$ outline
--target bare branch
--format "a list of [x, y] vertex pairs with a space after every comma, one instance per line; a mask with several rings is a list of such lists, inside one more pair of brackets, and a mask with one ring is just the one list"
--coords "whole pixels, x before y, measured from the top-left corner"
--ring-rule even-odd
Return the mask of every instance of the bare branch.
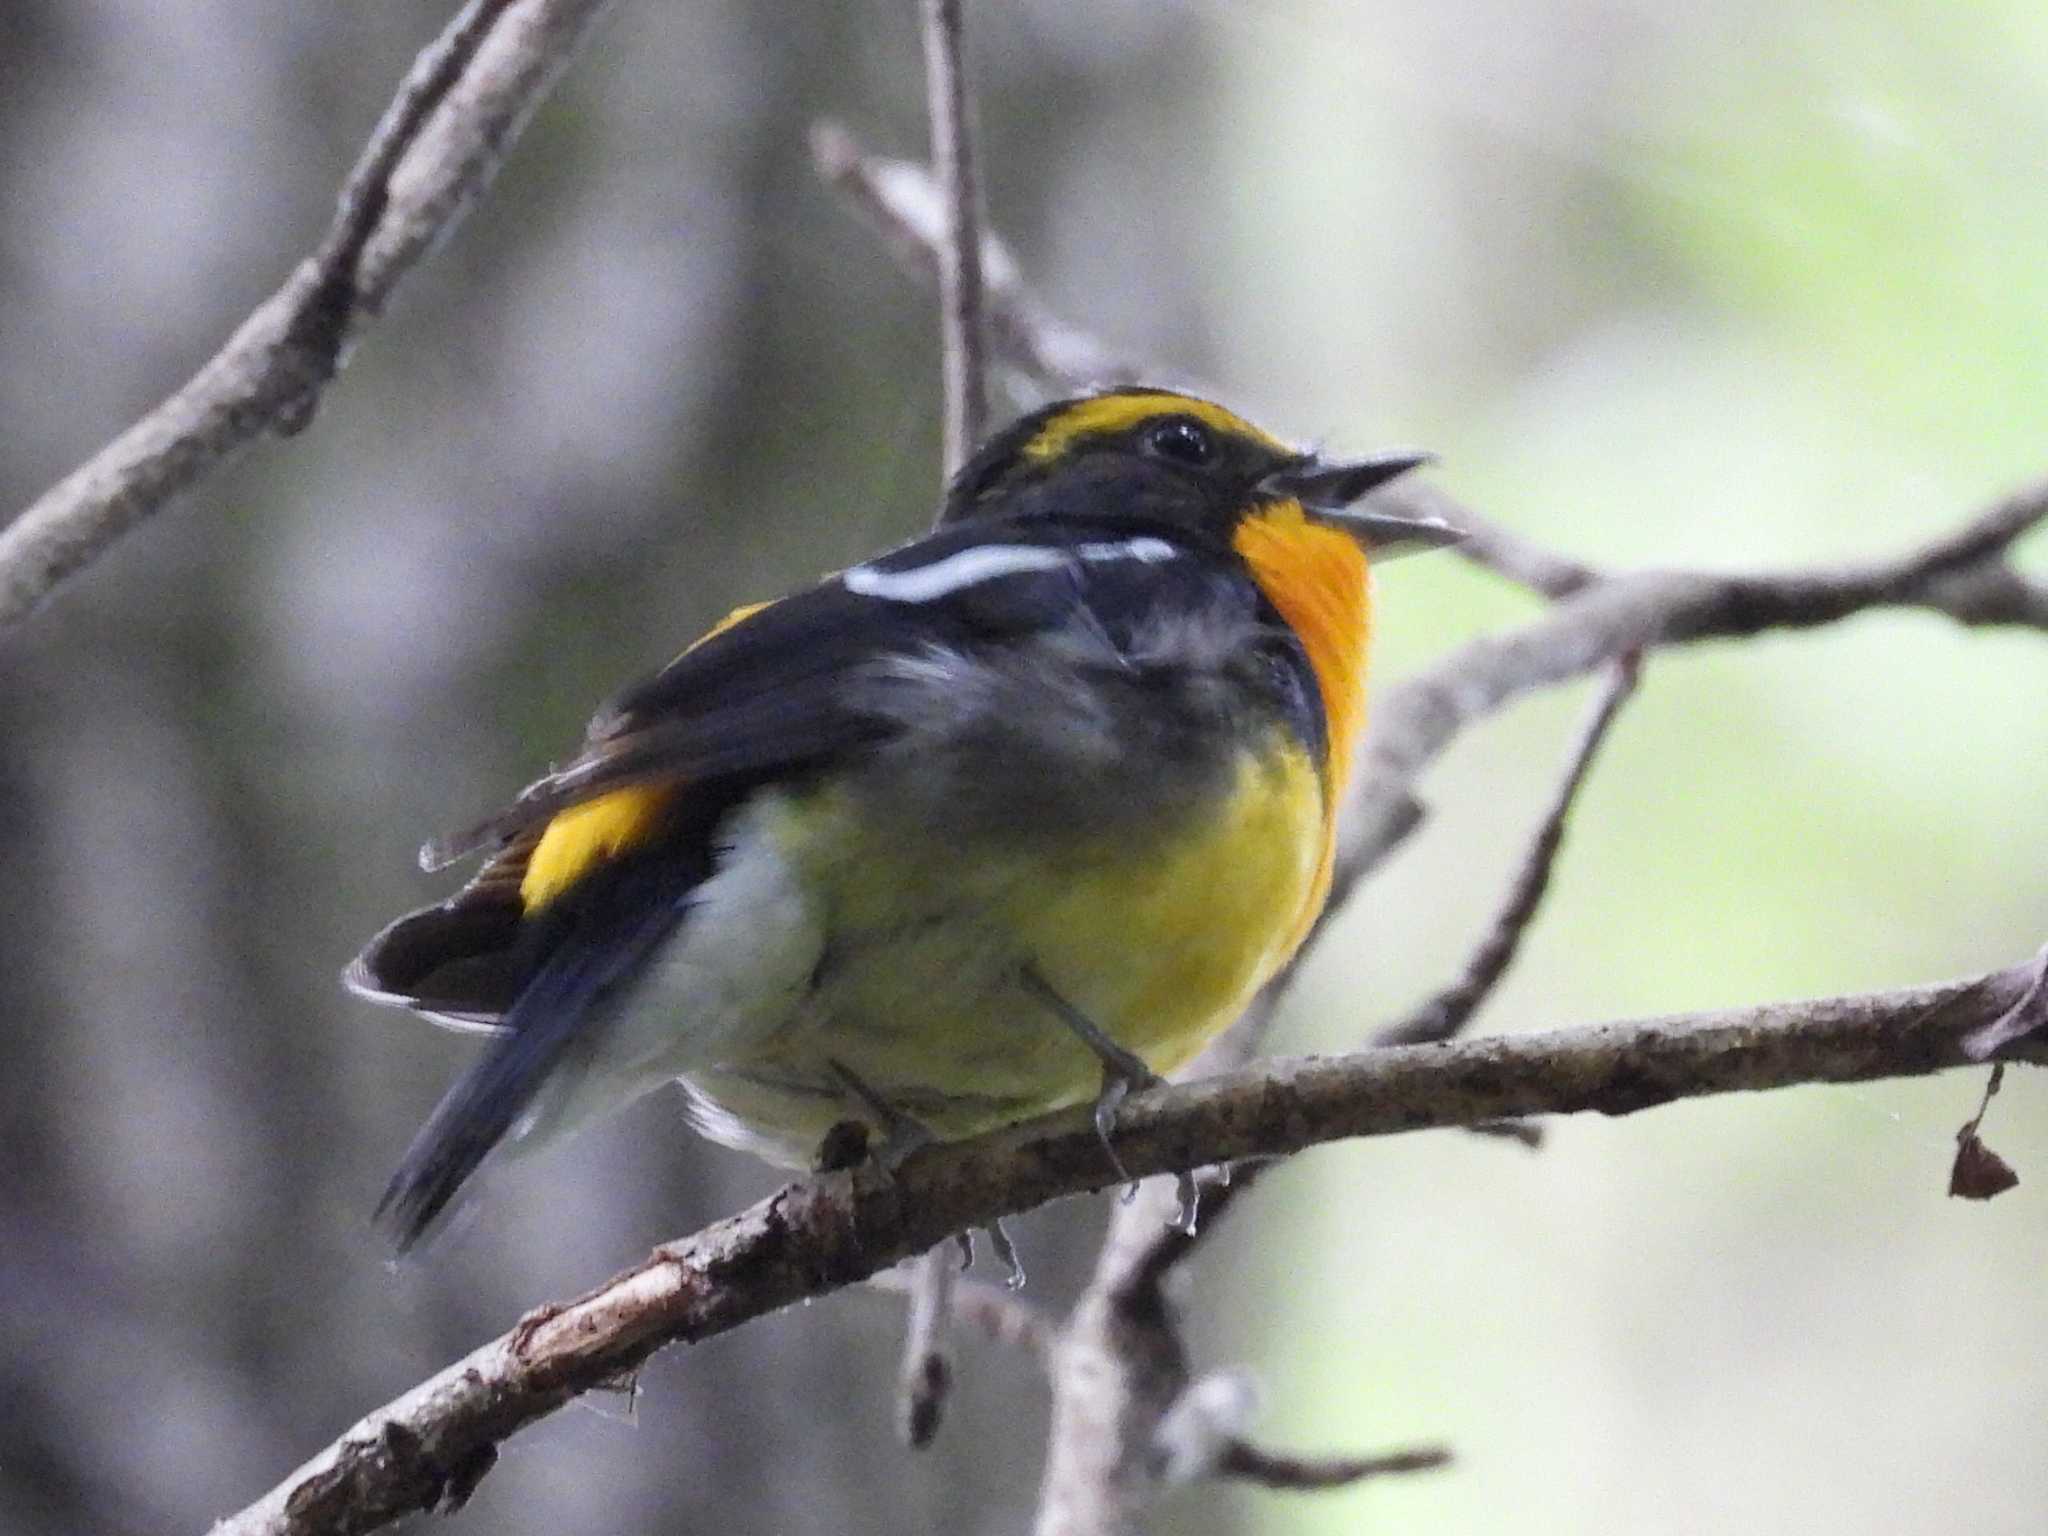
[[1570, 680], [1635, 653], [1710, 640], [1747, 638], [1772, 629], [1816, 629], [1886, 605], [1939, 611], [1967, 625], [2017, 623], [2048, 629], [2048, 613], [2033, 613], [2024, 605], [1988, 610], [1967, 598], [1970, 576], [1987, 566], [1958, 567], [1957, 560], [1994, 561], [2048, 515], [2048, 482], [2036, 482], [1970, 519], [1954, 534], [1889, 561], [1833, 569], [1756, 575], [1658, 572], [1612, 577], [1564, 598], [1528, 626], [1472, 641], [1380, 695], [1344, 826], [1337, 881], [1346, 887], [1374, 869], [1416, 826], [1414, 785], [1424, 769], [1465, 727], [1530, 692]]
[[[929, 169], [917, 163], [866, 154], [843, 125], [821, 121], [811, 132], [812, 156], [820, 177], [877, 231], [900, 263], [928, 280], [937, 276], [946, 225], [945, 200]], [[984, 230], [980, 244], [988, 336], [999, 356], [1027, 375], [1063, 390], [1131, 382], [1146, 372], [1130, 359], [1117, 355], [1087, 333], [1060, 320], [1026, 287], [1017, 260], [994, 235]]]
[[[1058, 1332], [1057, 1320], [1013, 1289], [961, 1275], [954, 1280], [952, 1314], [957, 1321], [997, 1344], [1034, 1355], [1043, 1363], [1049, 1361]], [[898, 1268], [878, 1274], [869, 1283], [872, 1288], [910, 1298], [913, 1294], [913, 1279]]]
[[[886, 1179], [866, 1168], [809, 1179], [671, 1246], [575, 1302], [547, 1308], [362, 1421], [255, 1505], [216, 1527], [216, 1536], [369, 1531], [434, 1503], [515, 1431], [640, 1364], [664, 1344], [708, 1337], [795, 1302], [849, 1285], [967, 1228], [1110, 1182], [1115, 1177], [1085, 1107], [974, 1139], [920, 1150]], [[2031, 961], [1967, 980], [1882, 993], [1320, 1058], [1277, 1059], [1225, 1076], [1133, 1095], [1119, 1110], [1116, 1154], [1142, 1176], [1218, 1160], [1287, 1154], [1324, 1141], [1540, 1114], [1626, 1114], [1675, 1099], [1811, 1083], [1927, 1074], [1967, 1062], [1963, 1038], [2031, 993], [2036, 969]], [[2048, 1061], [2048, 1046], [2021, 1046], [2011, 1059]]]
[[2026, 575], [2005, 564], [1984, 564], [1930, 578], [1920, 604], [1970, 625], [2007, 625], [2048, 630], [2048, 583]]
[[1411, 516], [1440, 520], [1464, 531], [1467, 537], [1452, 548], [1452, 553], [1552, 600], [1569, 596], [1605, 578], [1601, 572], [1588, 564], [1544, 547], [1486, 516], [1423, 479], [1411, 476], [1398, 480], [1375, 492], [1375, 499], [1390, 510]]
[[944, 399], [944, 469], [947, 479], [966, 462], [985, 430], [988, 410], [984, 354], [983, 287], [977, 179], [964, 55], [964, 0], [921, 0], [933, 166], [941, 191], [943, 213], [938, 253]]
[[898, 1429], [908, 1446], [920, 1449], [930, 1444], [936, 1435], [952, 1380], [952, 1360], [945, 1333], [953, 1312], [959, 1258], [950, 1241], [930, 1249], [916, 1262], [911, 1272], [905, 1345], [898, 1380]]
[[1150, 1179], [1114, 1208], [1091, 1278], [1061, 1334], [1051, 1370], [1052, 1410], [1040, 1494], [1037, 1536], [1106, 1536], [1129, 1529], [1163, 1485], [1212, 1474], [1215, 1461], [1244, 1425], [1231, 1419], [1238, 1378], [1219, 1374], [1191, 1384], [1177, 1314], [1168, 1292], [1169, 1275], [1220, 1225], [1222, 1219], [1271, 1161], [1208, 1176], [1197, 1183], [1200, 1223], [1191, 1231], [1175, 1220], [1179, 1195], [1173, 1180]]
[[[920, 0], [932, 155], [942, 199], [935, 254], [939, 294], [943, 438], [938, 521], [945, 520], [945, 491], [985, 433], [988, 412], [980, 216], [964, 38], [964, 0]], [[912, 1448], [928, 1446], [936, 1436], [953, 1379], [946, 1338], [958, 1266], [944, 1246], [927, 1254], [912, 1271], [912, 1294], [898, 1388], [899, 1430]]]
[[1506, 974], [1546, 892], [1572, 806], [1587, 777], [1593, 758], [1624, 703], [1634, 693], [1639, 673], [1638, 659], [1632, 656], [1617, 662], [1575, 739], [1558, 786], [1499, 909], [1456, 979], [1400, 1020], [1377, 1033], [1377, 1044], [1418, 1044], [1451, 1038], [1462, 1031]]
[[320, 392], [341, 367], [350, 338], [382, 307], [399, 278], [450, 230], [484, 189], [607, 0], [471, 0], [435, 43], [420, 55], [343, 187], [334, 223], [318, 248], [186, 384], [0, 530], [0, 633], [24, 620], [66, 581], [201, 478], [268, 431], [288, 433], [305, 426]]
[[[2044, 947], [2037, 961], [2032, 983], [2026, 993], [2014, 1003], [2007, 1013], [1973, 1034], [1964, 1044], [1973, 1059], [1986, 1060], [2008, 1043], [2024, 1037], [2038, 1028], [2043, 1011], [2048, 1009], [2048, 947]], [[1987, 1102], [1996, 1089], [1987, 1090]]]
[[1112, 1536], [1132, 1529], [1140, 1512], [1156, 1497], [1170, 1445], [1161, 1444], [1160, 1431], [1189, 1389], [1189, 1369], [1174, 1310], [1162, 1286], [1174, 1247], [1187, 1241], [1176, 1231], [1158, 1245], [1133, 1238], [1168, 1231], [1161, 1197], [1170, 1199], [1165, 1181], [1155, 1181], [1116, 1213], [1091, 1283], [1076, 1304], [1056, 1344], [1051, 1373], [1052, 1407], [1034, 1536]]
[[1218, 1465], [1216, 1476], [1251, 1482], [1273, 1490], [1308, 1491], [1340, 1488], [1379, 1476], [1408, 1474], [1442, 1469], [1454, 1460], [1447, 1446], [1421, 1447], [1367, 1457], [1307, 1458], [1272, 1452], [1239, 1440], [1228, 1449]]
[[1989, 506], [1948, 535], [1890, 566], [1890, 579], [1897, 584], [1897, 600], [1911, 602], [1936, 577], [2002, 559], [2017, 542], [2038, 527], [2048, 515], [2048, 477], [2021, 488]]

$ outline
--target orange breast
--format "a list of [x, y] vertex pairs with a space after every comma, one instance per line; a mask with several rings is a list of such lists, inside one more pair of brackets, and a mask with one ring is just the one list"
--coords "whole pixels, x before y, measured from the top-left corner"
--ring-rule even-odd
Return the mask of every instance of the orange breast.
[[1241, 521], [1232, 542], [1263, 592], [1300, 639], [1315, 675], [1326, 720], [1323, 844], [1315, 887], [1295, 938], [1304, 937], [1328, 893], [1334, 851], [1336, 820], [1364, 721], [1367, 654], [1370, 632], [1369, 570], [1363, 548], [1346, 533], [1311, 522], [1297, 501], [1282, 501]]

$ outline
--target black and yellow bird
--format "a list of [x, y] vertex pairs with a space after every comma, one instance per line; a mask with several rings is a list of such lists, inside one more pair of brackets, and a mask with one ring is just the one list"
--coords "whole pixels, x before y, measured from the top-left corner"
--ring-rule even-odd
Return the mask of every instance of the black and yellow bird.
[[950, 485], [940, 530], [789, 597], [737, 610], [667, 667], [598, 714], [578, 755], [479, 826], [422, 850], [429, 869], [487, 850], [482, 871], [454, 897], [386, 927], [346, 973], [359, 994], [492, 1036], [417, 1136], [385, 1194], [381, 1214], [409, 1246], [507, 1136], [552, 1136], [673, 1078], [703, 1134], [785, 1165], [804, 1165], [835, 1126], [862, 1124], [889, 1153], [1095, 1099], [1102, 1124], [1124, 1091], [1178, 1067], [1230, 1022], [1303, 941], [1330, 887], [1335, 819], [1364, 712], [1372, 557], [1456, 538], [1446, 525], [1356, 505], [1368, 491], [1423, 461], [1412, 453], [1330, 464], [1204, 399], [1139, 387], [1059, 402], [1027, 415], [989, 440]]

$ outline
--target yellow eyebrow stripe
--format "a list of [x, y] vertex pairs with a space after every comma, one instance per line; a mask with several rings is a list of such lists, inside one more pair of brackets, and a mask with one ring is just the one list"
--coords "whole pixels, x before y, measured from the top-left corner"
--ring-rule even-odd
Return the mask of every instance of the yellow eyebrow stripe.
[[1080, 401], [1054, 417], [1022, 448], [1023, 458], [1034, 463], [1050, 462], [1067, 452], [1077, 440], [1091, 436], [1114, 435], [1151, 418], [1178, 415], [1197, 419], [1220, 433], [1250, 439], [1282, 454], [1293, 451], [1290, 446], [1224, 407], [1197, 398], [1163, 391], [1104, 395]]

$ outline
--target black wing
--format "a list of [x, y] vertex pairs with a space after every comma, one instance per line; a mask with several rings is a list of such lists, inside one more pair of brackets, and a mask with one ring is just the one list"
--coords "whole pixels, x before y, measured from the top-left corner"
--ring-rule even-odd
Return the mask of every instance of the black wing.
[[[701, 865], [719, 817], [756, 781], [826, 761], [875, 737], [876, 725], [847, 708], [834, 678], [862, 663], [879, 636], [827, 585], [752, 613], [696, 648], [599, 715], [576, 759], [528, 787], [508, 808], [422, 850], [422, 863], [433, 869], [478, 851], [491, 853], [480, 873], [451, 898], [398, 919], [375, 936], [343, 975], [348, 988], [374, 1001], [403, 1006], [455, 1027], [498, 1029], [562, 940], [576, 907], [529, 913], [521, 891], [528, 863], [553, 817], [571, 806], [627, 785], [658, 781], [678, 784], [674, 807], [651, 832], [668, 864]], [[576, 884], [602, 883], [613, 860], [600, 860]], [[687, 685], [671, 703], [661, 690]]]
[[[931, 645], [971, 645], [1053, 626], [1083, 602], [1083, 562], [1065, 551], [1086, 533], [1113, 538], [1117, 532], [1038, 519], [1028, 523], [984, 522], [933, 535], [790, 597], [763, 606], [713, 631], [650, 679], [625, 691], [593, 720], [578, 757], [529, 786], [504, 810], [422, 848], [421, 864], [432, 870], [510, 840], [573, 804], [626, 785], [658, 780], [704, 783], [800, 770], [881, 739], [888, 725], [862, 708], [848, 683], [881, 658]], [[963, 559], [956, 585], [940, 580], [933, 595], [896, 599], [860, 590], [859, 577], [906, 578]], [[975, 557], [989, 551], [1036, 551], [1043, 559], [983, 562], [988, 575], [976, 580]]]

